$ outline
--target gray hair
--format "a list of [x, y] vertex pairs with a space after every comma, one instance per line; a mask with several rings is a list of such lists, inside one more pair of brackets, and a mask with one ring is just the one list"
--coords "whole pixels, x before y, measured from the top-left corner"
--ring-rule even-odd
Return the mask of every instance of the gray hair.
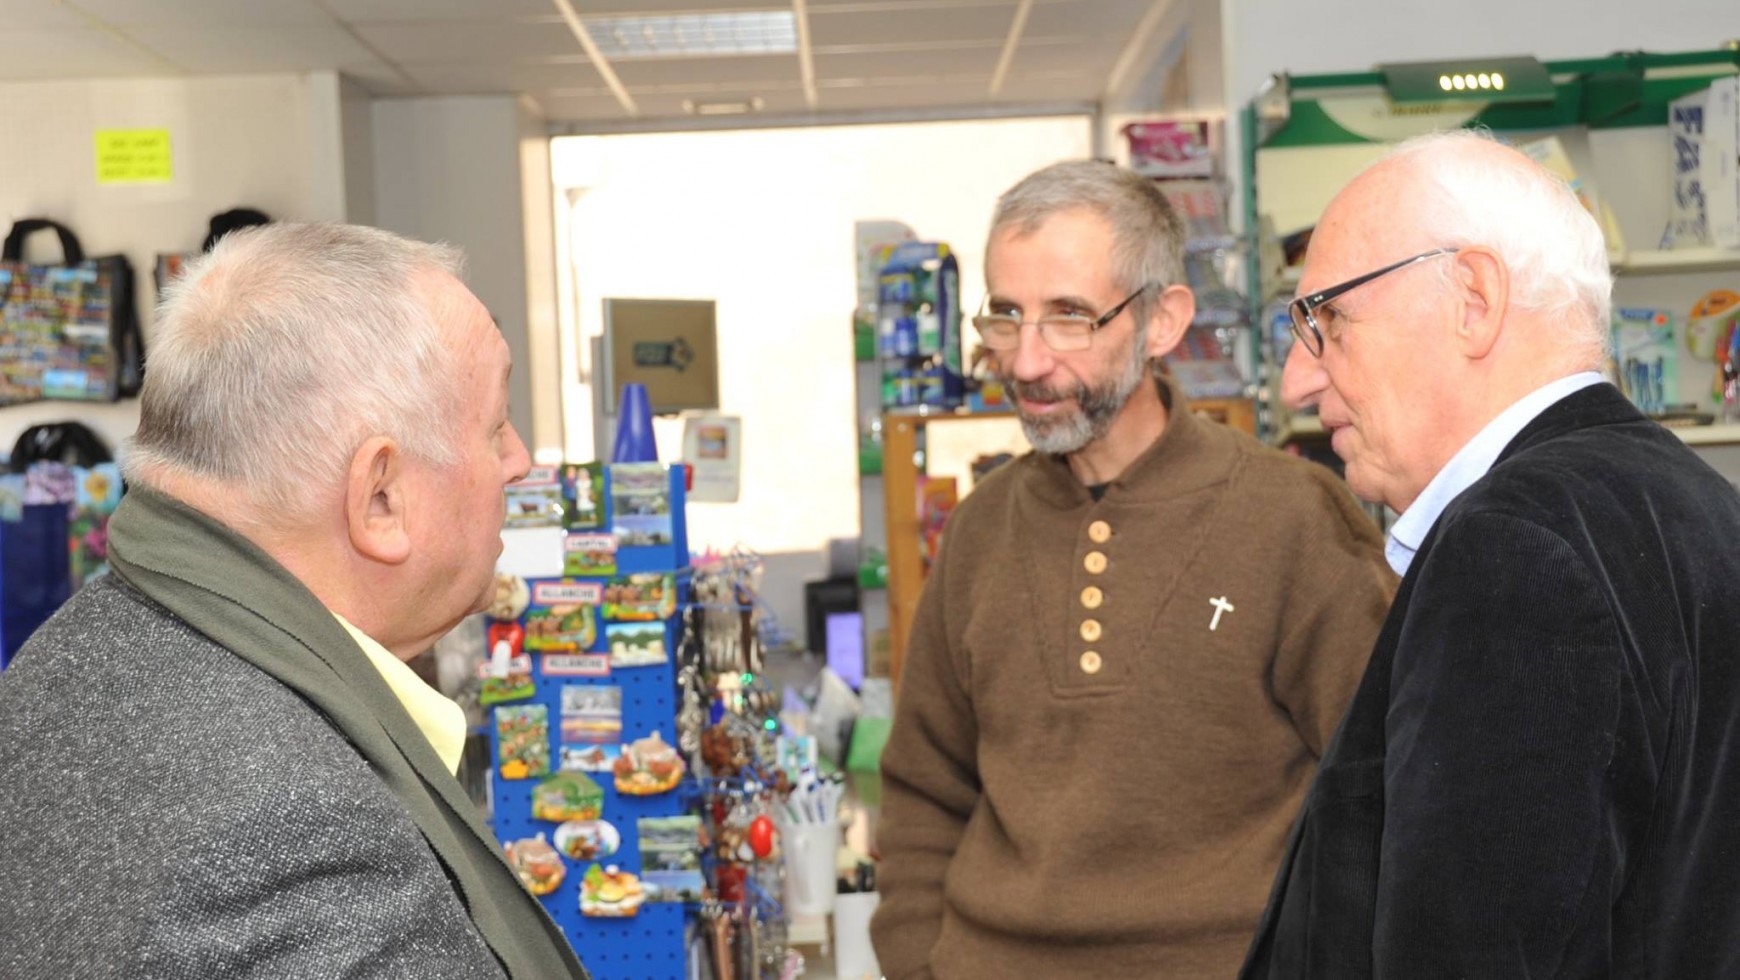
[[460, 396], [456, 360], [421, 279], [432, 273], [458, 275], [462, 263], [457, 251], [360, 226], [280, 223], [230, 233], [170, 286], [159, 308], [141, 400], [141, 422], [122, 459], [127, 479], [149, 486], [184, 476], [239, 491], [247, 504], [235, 518], [272, 527], [310, 518], [321, 501], [337, 493], [352, 454], [370, 436], [392, 437], [410, 455], [444, 466], [454, 461]]
[[[992, 219], [991, 237], [1010, 225], [1022, 233], [1031, 233], [1046, 219], [1059, 212], [1087, 208], [1109, 222], [1113, 233], [1112, 272], [1125, 291], [1132, 292], [1149, 284], [1186, 284], [1182, 257], [1185, 246], [1184, 225], [1154, 181], [1118, 166], [1100, 160], [1078, 160], [1055, 163], [1026, 176], [1000, 197]], [[1132, 304], [1137, 323], [1145, 324], [1155, 296], [1149, 291]]]
[[[1401, 164], [1427, 185], [1415, 202], [1421, 230], [1431, 242], [1444, 247], [1487, 245], [1503, 257], [1509, 273], [1511, 301], [1520, 308], [1547, 315], [1562, 326], [1572, 367], [1599, 369], [1610, 349], [1612, 275], [1602, 228], [1563, 179], [1539, 166], [1496, 166], [1488, 156], [1467, 150], [1499, 142], [1485, 130], [1457, 130], [1414, 137], [1395, 146], [1379, 164]], [[1433, 263], [1446, 288], [1453, 285], [1454, 263]]]

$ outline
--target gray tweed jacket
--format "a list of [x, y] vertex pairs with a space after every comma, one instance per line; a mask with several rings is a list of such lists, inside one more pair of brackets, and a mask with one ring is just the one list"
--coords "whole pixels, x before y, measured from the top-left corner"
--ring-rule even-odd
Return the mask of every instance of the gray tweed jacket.
[[0, 680], [0, 974], [5, 980], [283, 978], [416, 978], [420, 980], [497, 980], [506, 974], [475, 928], [443, 867], [403, 807], [341, 734], [297, 693], [208, 639], [112, 576], [83, 589], [29, 641]]

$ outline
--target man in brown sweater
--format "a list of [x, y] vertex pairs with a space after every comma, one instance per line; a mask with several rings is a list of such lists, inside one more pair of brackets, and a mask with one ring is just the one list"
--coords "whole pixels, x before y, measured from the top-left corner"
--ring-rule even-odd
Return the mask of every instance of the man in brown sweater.
[[1058, 163], [1029, 176], [1000, 198], [987, 249], [988, 301], [974, 322], [1012, 392], [1034, 452], [992, 474], [958, 507], [920, 603], [883, 766], [882, 903], [872, 927], [880, 963], [889, 978], [1232, 977], [1260, 915], [1297, 808], [1358, 681], [1394, 588], [1377, 530], [1333, 474], [1191, 415], [1177, 389], [1151, 367], [1180, 341], [1195, 312], [1183, 277], [1181, 224], [1153, 183], [1107, 163]]

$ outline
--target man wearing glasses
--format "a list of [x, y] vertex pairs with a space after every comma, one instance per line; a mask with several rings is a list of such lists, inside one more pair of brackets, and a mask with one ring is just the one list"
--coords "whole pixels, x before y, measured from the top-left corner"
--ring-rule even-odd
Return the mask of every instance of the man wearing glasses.
[[1399, 511], [1387, 555], [1404, 578], [1359, 690], [1313, 785], [1243, 976], [1250, 978], [1622, 977], [1685, 980], [1735, 976], [1740, 959], [1740, 659], [1735, 656], [1740, 627], [1740, 495], [1674, 436], [1645, 418], [1599, 374], [1608, 344], [1611, 277], [1601, 231], [1569, 189], [1519, 153], [1467, 132], [1410, 140], [1341, 191], [1318, 224], [1292, 316], [1297, 342], [1286, 364], [1282, 391], [1291, 403], [1317, 405], [1355, 492]]
[[1182, 226], [1154, 184], [1120, 167], [1092, 161], [1057, 164], [1029, 176], [999, 199], [986, 252], [987, 300], [975, 324], [1011, 392], [1034, 452], [988, 476], [956, 511], [919, 605], [883, 768], [881, 902], [872, 933], [888, 978], [1231, 977], [1241, 961], [1311, 774], [1350, 698], [1394, 586], [1375, 527], [1331, 473], [1191, 415], [1176, 387], [1153, 366], [1179, 342], [1195, 311], [1182, 275]]

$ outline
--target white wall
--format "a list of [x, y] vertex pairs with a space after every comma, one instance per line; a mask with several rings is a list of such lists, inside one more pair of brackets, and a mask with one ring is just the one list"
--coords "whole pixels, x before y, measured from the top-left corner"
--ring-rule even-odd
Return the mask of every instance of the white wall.
[[[742, 495], [737, 504], [690, 504], [690, 547], [748, 545], [762, 552], [804, 556], [784, 582], [763, 587], [787, 628], [799, 628], [797, 582], [825, 574], [822, 550], [829, 539], [858, 537], [857, 427], [850, 325], [855, 298], [852, 223], [866, 218], [904, 221], [925, 238], [949, 242], [961, 259], [964, 305], [976, 307], [983, 295], [982, 249], [995, 198], [1023, 175], [1049, 162], [1088, 155], [1092, 135], [1088, 117], [561, 138], [553, 142], [555, 183], [568, 192], [566, 317], [578, 323], [564, 343], [578, 350], [602, 330], [602, 299], [609, 297], [712, 299], [718, 303], [721, 410], [744, 418]], [[592, 458], [589, 390], [576, 363], [564, 381], [569, 458]], [[681, 422], [659, 419], [656, 431], [662, 459], [679, 459]]]
[[[342, 157], [317, 136], [315, 118], [325, 112], [323, 92], [336, 91], [337, 78], [331, 72], [187, 79], [140, 79], [0, 84], [0, 192], [0, 220], [7, 226], [21, 217], [50, 217], [74, 229], [89, 254], [127, 253], [137, 273], [139, 304], [149, 352], [151, 308], [156, 299], [151, 274], [157, 252], [198, 251], [213, 214], [239, 206], [254, 206], [279, 219], [326, 220], [343, 218]], [[166, 184], [98, 186], [95, 177], [93, 131], [114, 128], [168, 128], [173, 156], [173, 179]], [[48, 402], [0, 409], [0, 452], [8, 451], [22, 429], [37, 422], [75, 418], [91, 426], [115, 448], [138, 426], [136, 401], [109, 404]], [[29, 258], [58, 259], [58, 246], [50, 236], [30, 242]]]
[[[541, 335], [535, 352], [543, 356], [536, 365], [527, 327], [534, 307], [528, 285], [528, 250], [534, 230], [524, 192], [527, 182], [541, 179], [535, 163], [524, 159], [542, 141], [543, 120], [512, 95], [378, 100], [373, 107], [374, 205], [377, 226], [422, 240], [447, 242], [465, 251], [467, 259], [466, 282], [497, 318], [516, 364], [510, 389], [512, 421], [533, 450], [560, 447], [560, 430], [544, 432], [535, 424], [533, 375], [549, 371], [548, 336]], [[555, 301], [548, 278], [539, 283], [540, 306], [535, 320], [547, 334], [551, 327], [544, 308]], [[547, 251], [535, 263], [540, 270], [552, 262]], [[542, 214], [549, 215], [548, 192], [543, 192]], [[554, 417], [553, 406], [546, 406], [546, 417]]]

